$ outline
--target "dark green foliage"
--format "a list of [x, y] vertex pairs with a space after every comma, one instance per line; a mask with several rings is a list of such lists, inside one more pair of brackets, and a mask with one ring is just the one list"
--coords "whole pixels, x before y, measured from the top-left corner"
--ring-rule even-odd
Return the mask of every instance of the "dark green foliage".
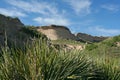
[[110, 47], [115, 47], [117, 45], [114, 43], [119, 42], [120, 42], [120, 35], [118, 36], [116, 36], [110, 39], [103, 41], [102, 44], [105, 44]]
[[47, 37], [36, 30], [35, 27], [31, 26], [24, 26], [26, 27], [22, 27], [21, 31], [25, 33], [31, 37], [34, 38], [34, 37], [38, 38], [42, 37], [43, 38], [47, 38]]
[[18, 49], [10, 49], [4, 50], [3, 48], [3, 58], [1, 63], [0, 61], [0, 76], [1, 80], [68, 80], [73, 79], [73, 75], [75, 80], [80, 79], [82, 79], [83, 80], [88, 78], [89, 77], [85, 77], [89, 72], [89, 67], [91, 63], [81, 54], [77, 51], [77, 52], [66, 53], [62, 51], [57, 52], [54, 50], [50, 50], [46, 44], [47, 43], [43, 41], [40, 41], [31, 43], [32, 45], [33, 46], [28, 46], [26, 52], [22, 51]]
[[93, 43], [88, 45], [87, 44], [86, 49], [90, 51], [90, 50], [94, 50], [94, 49], [98, 48], [98, 45]]
[[113, 39], [114, 42], [120, 41], [120, 34], [119, 36], [115, 36]]

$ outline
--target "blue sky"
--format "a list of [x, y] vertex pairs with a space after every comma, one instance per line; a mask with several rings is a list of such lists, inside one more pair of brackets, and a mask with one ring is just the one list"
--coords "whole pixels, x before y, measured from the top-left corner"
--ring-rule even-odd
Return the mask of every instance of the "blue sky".
[[17, 17], [26, 25], [31, 25], [38, 26], [54, 24], [67, 26], [72, 32], [73, 33], [79, 33], [77, 32], [87, 33], [96, 36], [112, 36], [119, 35], [120, 33], [120, 0], [0, 0], [0, 13], [8, 16]]

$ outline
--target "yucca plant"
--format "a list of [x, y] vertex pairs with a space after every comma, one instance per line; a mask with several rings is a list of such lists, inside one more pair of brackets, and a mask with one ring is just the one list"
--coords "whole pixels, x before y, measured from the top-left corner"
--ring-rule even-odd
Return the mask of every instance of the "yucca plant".
[[19, 49], [11, 48], [3, 49], [2, 52], [2, 58], [0, 64], [0, 80], [81, 80], [87, 80], [87, 76], [90, 72], [89, 71], [89, 67], [91, 63], [85, 57], [85, 56], [77, 51], [69, 52], [69, 53], [62, 51], [55, 51], [55, 50], [48, 47], [45, 41], [41, 40], [36, 41], [31, 43], [32, 46], [27, 45], [27, 46], [25, 49], [25, 51]]
[[99, 59], [95, 61], [94, 62], [93, 68], [92, 71], [93, 72], [92, 77], [90, 80], [120, 80], [120, 69], [118, 63], [115, 62], [117, 61], [115, 61], [111, 59], [111, 60], [107, 57], [108, 58]]

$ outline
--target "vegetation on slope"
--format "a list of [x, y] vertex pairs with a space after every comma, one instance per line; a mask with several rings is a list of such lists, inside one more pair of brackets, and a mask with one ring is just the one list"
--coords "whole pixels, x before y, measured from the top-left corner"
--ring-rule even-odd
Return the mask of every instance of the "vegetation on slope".
[[30, 36], [32, 38], [38, 38], [42, 37], [43, 38], [48, 38], [46, 36], [39, 32], [38, 32], [34, 26], [24, 26], [26, 27], [22, 27], [21, 31], [27, 34], [27, 36]]
[[55, 44], [64, 44], [77, 45], [83, 45], [84, 43], [79, 41], [71, 40], [63, 39], [59, 39], [61, 40], [52, 40], [52, 43]]
[[35, 42], [32, 43], [32, 48], [31, 46], [26, 48], [28, 50], [26, 50], [27, 52], [22, 51], [18, 49], [12, 49], [12, 48], [7, 50], [7, 51], [3, 49], [3, 55], [1, 59], [2, 61], [0, 63], [0, 74], [1, 80], [7, 79], [12, 80], [47, 80], [68, 80], [73, 76], [75, 76], [75, 78], [81, 78], [87, 75], [89, 70], [88, 68], [90, 64], [81, 54], [73, 52], [69, 53], [59, 52], [60, 53], [53, 51], [55, 50], [49, 49], [46, 45], [44, 41], [38, 41], [37, 43]]
[[17, 48], [3, 48], [1, 53], [3, 54], [0, 61], [0, 76], [1, 80], [120, 80], [120, 69], [118, 65], [116, 65], [116, 61], [115, 60], [109, 61], [112, 59], [104, 56], [100, 59], [96, 57], [96, 59], [91, 58], [90, 56], [83, 53], [84, 52], [74, 51], [65, 52], [63, 51], [56, 51], [53, 49], [48, 47], [45, 40], [41, 39], [40, 39], [32, 42], [31, 45], [27, 44], [26, 45], [25, 51]]
[[[109, 71], [112, 72], [114, 72], [114, 67], [115, 69], [120, 67], [120, 46], [119, 46], [115, 43], [120, 42], [120, 36], [116, 36], [114, 37], [113, 37], [103, 41], [104, 42], [97, 43], [89, 44], [84, 51], [85, 52], [87, 56], [91, 57], [92, 60], [96, 62], [100, 62], [98, 63], [102, 64], [100, 63], [104, 64], [100, 67], [103, 67], [103, 65], [108, 65], [105, 67], [104, 66], [105, 70], [107, 67]], [[110, 79], [113, 80], [120, 80], [118, 79]], [[107, 66], [111, 66], [109, 69]], [[112, 75], [111, 75], [112, 77], [114, 76]], [[110, 69], [111, 67], [111, 70], [109, 70]], [[105, 62], [102, 62], [103, 61]]]

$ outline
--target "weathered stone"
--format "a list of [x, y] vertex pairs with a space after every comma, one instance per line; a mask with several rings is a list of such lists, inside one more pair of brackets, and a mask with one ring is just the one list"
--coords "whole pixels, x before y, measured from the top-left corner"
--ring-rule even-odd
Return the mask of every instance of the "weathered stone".
[[48, 26], [44, 26], [37, 28], [38, 31], [46, 35], [49, 39], [53, 40], [64, 39], [69, 39], [76, 40], [76, 38], [70, 31], [67, 27], [55, 25], [52, 25]]

